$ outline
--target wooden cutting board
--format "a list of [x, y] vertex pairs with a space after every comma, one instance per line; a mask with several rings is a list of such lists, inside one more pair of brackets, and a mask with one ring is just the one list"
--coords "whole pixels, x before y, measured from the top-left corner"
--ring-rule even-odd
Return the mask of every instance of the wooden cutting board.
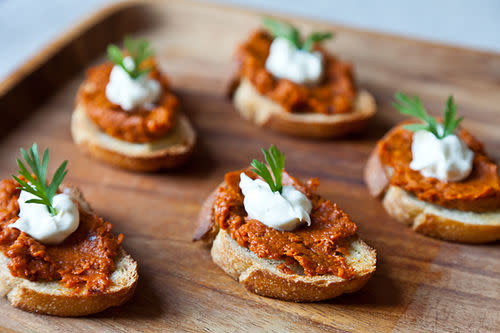
[[[500, 242], [484, 245], [462, 245], [431, 239], [417, 234], [388, 216], [378, 201], [370, 197], [362, 180], [362, 168], [377, 139], [402, 118], [390, 105], [396, 89], [419, 95], [434, 114], [441, 113], [447, 94], [454, 94], [466, 127], [484, 141], [493, 158], [500, 159], [500, 56], [416, 41], [300, 19], [287, 18], [304, 30], [327, 29], [337, 32], [336, 39], [327, 43], [327, 48], [355, 64], [360, 86], [372, 92], [377, 100], [379, 112], [363, 135], [334, 141], [315, 141], [286, 137], [254, 126], [239, 117], [225, 96], [227, 81], [233, 70], [231, 56], [237, 44], [259, 25], [262, 13], [176, 0], [165, 2], [143, 3], [129, 2], [113, 6], [97, 13], [63, 35], [0, 85], [0, 178], [7, 178], [15, 171], [19, 147], [29, 147], [33, 141], [51, 148], [53, 166], [64, 159], [70, 160], [67, 181], [80, 187], [96, 211], [114, 224], [116, 232], [125, 234], [125, 247], [139, 263], [140, 279], [134, 298], [124, 306], [85, 318], [59, 318], [28, 313], [12, 308], [6, 300], [0, 299], [0, 330], [50, 332], [59, 331], [225, 331], [229, 332], [252, 331], [371, 331], [375, 332], [402, 331], [416, 332], [445, 331], [477, 332], [500, 331]], [[287, 169], [300, 178], [321, 177], [320, 193], [338, 203], [358, 223], [360, 235], [378, 251], [378, 270], [365, 287], [357, 293], [314, 304], [296, 304], [260, 297], [249, 293], [212, 263], [208, 249], [191, 241], [197, 214], [203, 199], [221, 180], [225, 172], [246, 166], [252, 158], [261, 158], [260, 148], [275, 144], [286, 153]], [[83, 79], [84, 69], [93, 62], [102, 61], [107, 43], [120, 40], [127, 33], [149, 38], [157, 51], [160, 64], [168, 74], [199, 134], [198, 146], [190, 163], [180, 171], [149, 174], [130, 173], [97, 162], [80, 153], [72, 142], [69, 127], [76, 89]]]

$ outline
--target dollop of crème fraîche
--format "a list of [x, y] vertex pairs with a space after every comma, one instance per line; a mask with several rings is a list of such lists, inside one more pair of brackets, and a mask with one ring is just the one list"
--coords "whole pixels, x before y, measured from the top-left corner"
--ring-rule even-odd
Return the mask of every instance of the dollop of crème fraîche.
[[19, 209], [19, 219], [15, 222], [9, 225], [9, 227], [19, 229], [42, 243], [47, 244], [59, 244], [75, 231], [76, 231], [79, 225], [79, 212], [78, 208], [68, 194], [63, 193], [55, 195], [53, 199], [53, 205], [56, 211], [55, 215], [51, 214], [45, 205], [37, 203], [32, 203], [27, 201], [39, 198], [24, 190], [20, 194], [18, 201]]
[[271, 44], [268, 58], [266, 59], [265, 68], [276, 77], [282, 79], [287, 79], [299, 84], [315, 84], [319, 82], [322, 76], [323, 70], [323, 57], [321, 53], [316, 51], [312, 52], [298, 49], [292, 42], [284, 38], [276, 37]]
[[[436, 178], [442, 181], [460, 181], [468, 177], [472, 170], [473, 164], [474, 154], [460, 138], [453, 133], [442, 138], [438, 138], [431, 132], [424, 130], [419, 130], [413, 134], [413, 139], [411, 148], [412, 152], [412, 160], [410, 164], [411, 169], [419, 171], [423, 176]], [[442, 132], [442, 126], [437, 128]]]
[[243, 172], [240, 175], [240, 181], [239, 185], [244, 196], [244, 206], [249, 218], [257, 220], [269, 227], [279, 230], [291, 231], [304, 224], [311, 225], [310, 213], [312, 208], [312, 202], [301, 192], [291, 185], [283, 186], [281, 194], [279, 191], [273, 192], [268, 184], [260, 179], [252, 179]]
[[[114, 65], [109, 78], [109, 82], [106, 87], [106, 96], [109, 101], [120, 106], [123, 110], [130, 111], [139, 106], [147, 107], [151, 106], [158, 101], [162, 90], [160, 83], [144, 74], [134, 79], [119, 65]], [[130, 71], [134, 70], [135, 65], [131, 57], [125, 57], [123, 60], [123, 65]]]

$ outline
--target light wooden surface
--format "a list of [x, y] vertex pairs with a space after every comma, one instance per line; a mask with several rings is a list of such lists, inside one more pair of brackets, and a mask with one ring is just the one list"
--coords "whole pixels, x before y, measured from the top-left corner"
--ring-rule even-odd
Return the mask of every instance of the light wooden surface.
[[[447, 243], [421, 236], [388, 217], [378, 200], [370, 198], [362, 179], [363, 165], [376, 140], [401, 118], [390, 105], [395, 90], [418, 93], [431, 111], [441, 112], [447, 94], [454, 93], [466, 126], [486, 143], [493, 158], [500, 159], [500, 56], [429, 44], [301, 20], [292, 20], [302, 28], [328, 28], [337, 32], [337, 38], [327, 44], [330, 50], [355, 63], [360, 85], [375, 94], [380, 111], [363, 137], [332, 141], [311, 141], [286, 137], [254, 127], [240, 118], [225, 97], [225, 85], [232, 71], [231, 56], [236, 44], [259, 24], [259, 13], [175, 0], [151, 5], [115, 7], [97, 15], [102, 23], [92, 17], [71, 32], [71, 42], [67, 35], [43, 52], [44, 65], [38, 60], [25, 66], [31, 70], [17, 73], [0, 94], [1, 121], [0, 126], [0, 177], [5, 178], [15, 171], [19, 147], [27, 147], [34, 141], [51, 148], [53, 166], [64, 159], [70, 160], [67, 181], [79, 186], [96, 211], [113, 223], [116, 231], [125, 234], [124, 246], [139, 263], [140, 279], [134, 298], [125, 305], [91, 317], [73, 319], [36, 315], [12, 308], [6, 300], [0, 300], [0, 330], [48, 332], [61, 331], [276, 331], [366, 331], [381, 332], [398, 331], [419, 332], [440, 331], [483, 332], [500, 330], [500, 243], [476, 246]], [[196, 217], [203, 199], [221, 180], [225, 172], [246, 166], [252, 158], [260, 158], [260, 148], [275, 144], [286, 153], [288, 170], [300, 178], [321, 177], [320, 194], [335, 201], [349, 213], [358, 224], [361, 236], [378, 251], [378, 268], [373, 278], [361, 291], [326, 302], [311, 304], [287, 303], [250, 294], [213, 264], [207, 249], [191, 242]], [[83, 77], [83, 69], [97, 56], [103, 57], [105, 44], [131, 32], [151, 38], [162, 66], [169, 75], [187, 113], [198, 130], [199, 143], [193, 159], [183, 170], [169, 173], [137, 174], [111, 168], [82, 155], [71, 141], [69, 126], [75, 92]]]

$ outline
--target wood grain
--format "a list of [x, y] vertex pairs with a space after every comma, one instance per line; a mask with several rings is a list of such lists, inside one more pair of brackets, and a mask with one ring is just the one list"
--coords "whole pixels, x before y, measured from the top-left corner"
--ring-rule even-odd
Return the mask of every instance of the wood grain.
[[[362, 179], [363, 166], [377, 139], [402, 118], [390, 105], [395, 89], [419, 94], [433, 113], [440, 112], [447, 94], [453, 93], [459, 106], [459, 112], [467, 117], [463, 124], [484, 141], [493, 158], [500, 158], [500, 56], [420, 42], [299, 19], [290, 20], [308, 31], [314, 28], [335, 30], [338, 37], [326, 45], [330, 50], [355, 63], [360, 85], [375, 94], [380, 110], [363, 136], [334, 141], [313, 141], [286, 137], [257, 128], [240, 118], [225, 97], [225, 86], [232, 72], [231, 57], [236, 44], [258, 25], [260, 13], [176, 0], [165, 2], [118, 5], [99, 13], [83, 22], [46, 49], [43, 54], [0, 86], [0, 108], [3, 117], [0, 126], [0, 178], [9, 177], [14, 170], [19, 147], [27, 147], [34, 141], [51, 148], [53, 164], [68, 158], [70, 171], [67, 180], [81, 188], [95, 209], [114, 224], [116, 231], [125, 234], [125, 247], [139, 263], [140, 281], [134, 298], [126, 305], [86, 318], [72, 319], [35, 315], [12, 308], [6, 300], [0, 300], [0, 330], [49, 332], [58, 331], [229, 331], [318, 331], [407, 332], [452, 331], [483, 332], [500, 330], [500, 243], [474, 246], [442, 242], [419, 235], [387, 216], [379, 202], [370, 197]], [[315, 304], [295, 304], [265, 298], [250, 294], [213, 264], [207, 249], [190, 241], [198, 211], [205, 197], [221, 180], [225, 172], [246, 166], [252, 158], [260, 158], [260, 148], [275, 144], [286, 153], [288, 170], [300, 178], [321, 177], [320, 194], [337, 202], [358, 223], [361, 236], [378, 251], [378, 268], [372, 280], [358, 293]], [[150, 38], [163, 68], [168, 74], [199, 134], [199, 144], [189, 165], [183, 170], [170, 173], [141, 174], [114, 169], [81, 155], [71, 140], [69, 126], [76, 90], [90, 61], [102, 60], [106, 43], [120, 39], [127, 32]]]

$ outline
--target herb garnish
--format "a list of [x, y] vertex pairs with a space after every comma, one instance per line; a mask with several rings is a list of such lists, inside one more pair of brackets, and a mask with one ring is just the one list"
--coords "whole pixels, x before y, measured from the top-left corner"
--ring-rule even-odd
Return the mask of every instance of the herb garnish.
[[424, 123], [404, 125], [404, 128], [412, 131], [425, 130], [431, 132], [439, 139], [443, 138], [454, 133], [455, 130], [463, 119], [464, 117], [456, 118], [457, 105], [454, 102], [452, 94], [448, 97], [445, 108], [443, 112], [443, 116], [442, 131], [438, 127], [438, 123], [435, 117], [429, 115], [423, 106], [419, 97], [415, 96], [412, 98], [401, 92], [395, 93], [395, 98], [399, 103], [394, 102], [393, 105], [400, 113], [413, 116], [423, 121]]
[[142, 68], [145, 66], [141, 66], [144, 61], [153, 55], [153, 51], [148, 41], [144, 39], [133, 39], [125, 36], [124, 44], [125, 48], [132, 59], [134, 64], [133, 70], [129, 70], [124, 64], [124, 60], [125, 56], [120, 48], [113, 44], [110, 44], [107, 49], [108, 58], [113, 62], [123, 68], [129, 75], [133, 80], [144, 74], [150, 72], [152, 68], [150, 67]]
[[305, 51], [310, 52], [315, 43], [321, 42], [321, 41], [333, 38], [334, 34], [327, 32], [312, 32], [303, 42], [297, 28], [290, 24], [285, 22], [278, 21], [268, 17], [263, 17], [262, 22], [265, 28], [269, 30], [274, 37], [279, 37], [284, 38], [288, 40], [298, 49]]
[[251, 170], [263, 178], [265, 182], [269, 185], [272, 191], [281, 193], [282, 189], [282, 172], [284, 168], [285, 160], [285, 155], [278, 150], [273, 144], [268, 151], [262, 149], [266, 161], [271, 171], [274, 176], [274, 180], [266, 165], [258, 160], [254, 159], [251, 164], [254, 168]]
[[45, 150], [41, 162], [37, 145], [35, 142], [27, 153], [22, 147], [20, 150], [23, 157], [31, 171], [29, 171], [20, 159], [17, 159], [17, 163], [19, 168], [18, 173], [27, 180], [24, 180], [12, 175], [15, 180], [21, 185], [17, 188], [32, 194], [39, 198], [26, 201], [28, 203], [34, 203], [46, 205], [51, 215], [55, 215], [58, 213], [51, 203], [58, 188], [68, 171], [65, 169], [68, 161], [65, 161], [59, 166], [54, 175], [50, 184], [47, 183], [47, 172], [49, 160], [49, 153], [48, 149]]

